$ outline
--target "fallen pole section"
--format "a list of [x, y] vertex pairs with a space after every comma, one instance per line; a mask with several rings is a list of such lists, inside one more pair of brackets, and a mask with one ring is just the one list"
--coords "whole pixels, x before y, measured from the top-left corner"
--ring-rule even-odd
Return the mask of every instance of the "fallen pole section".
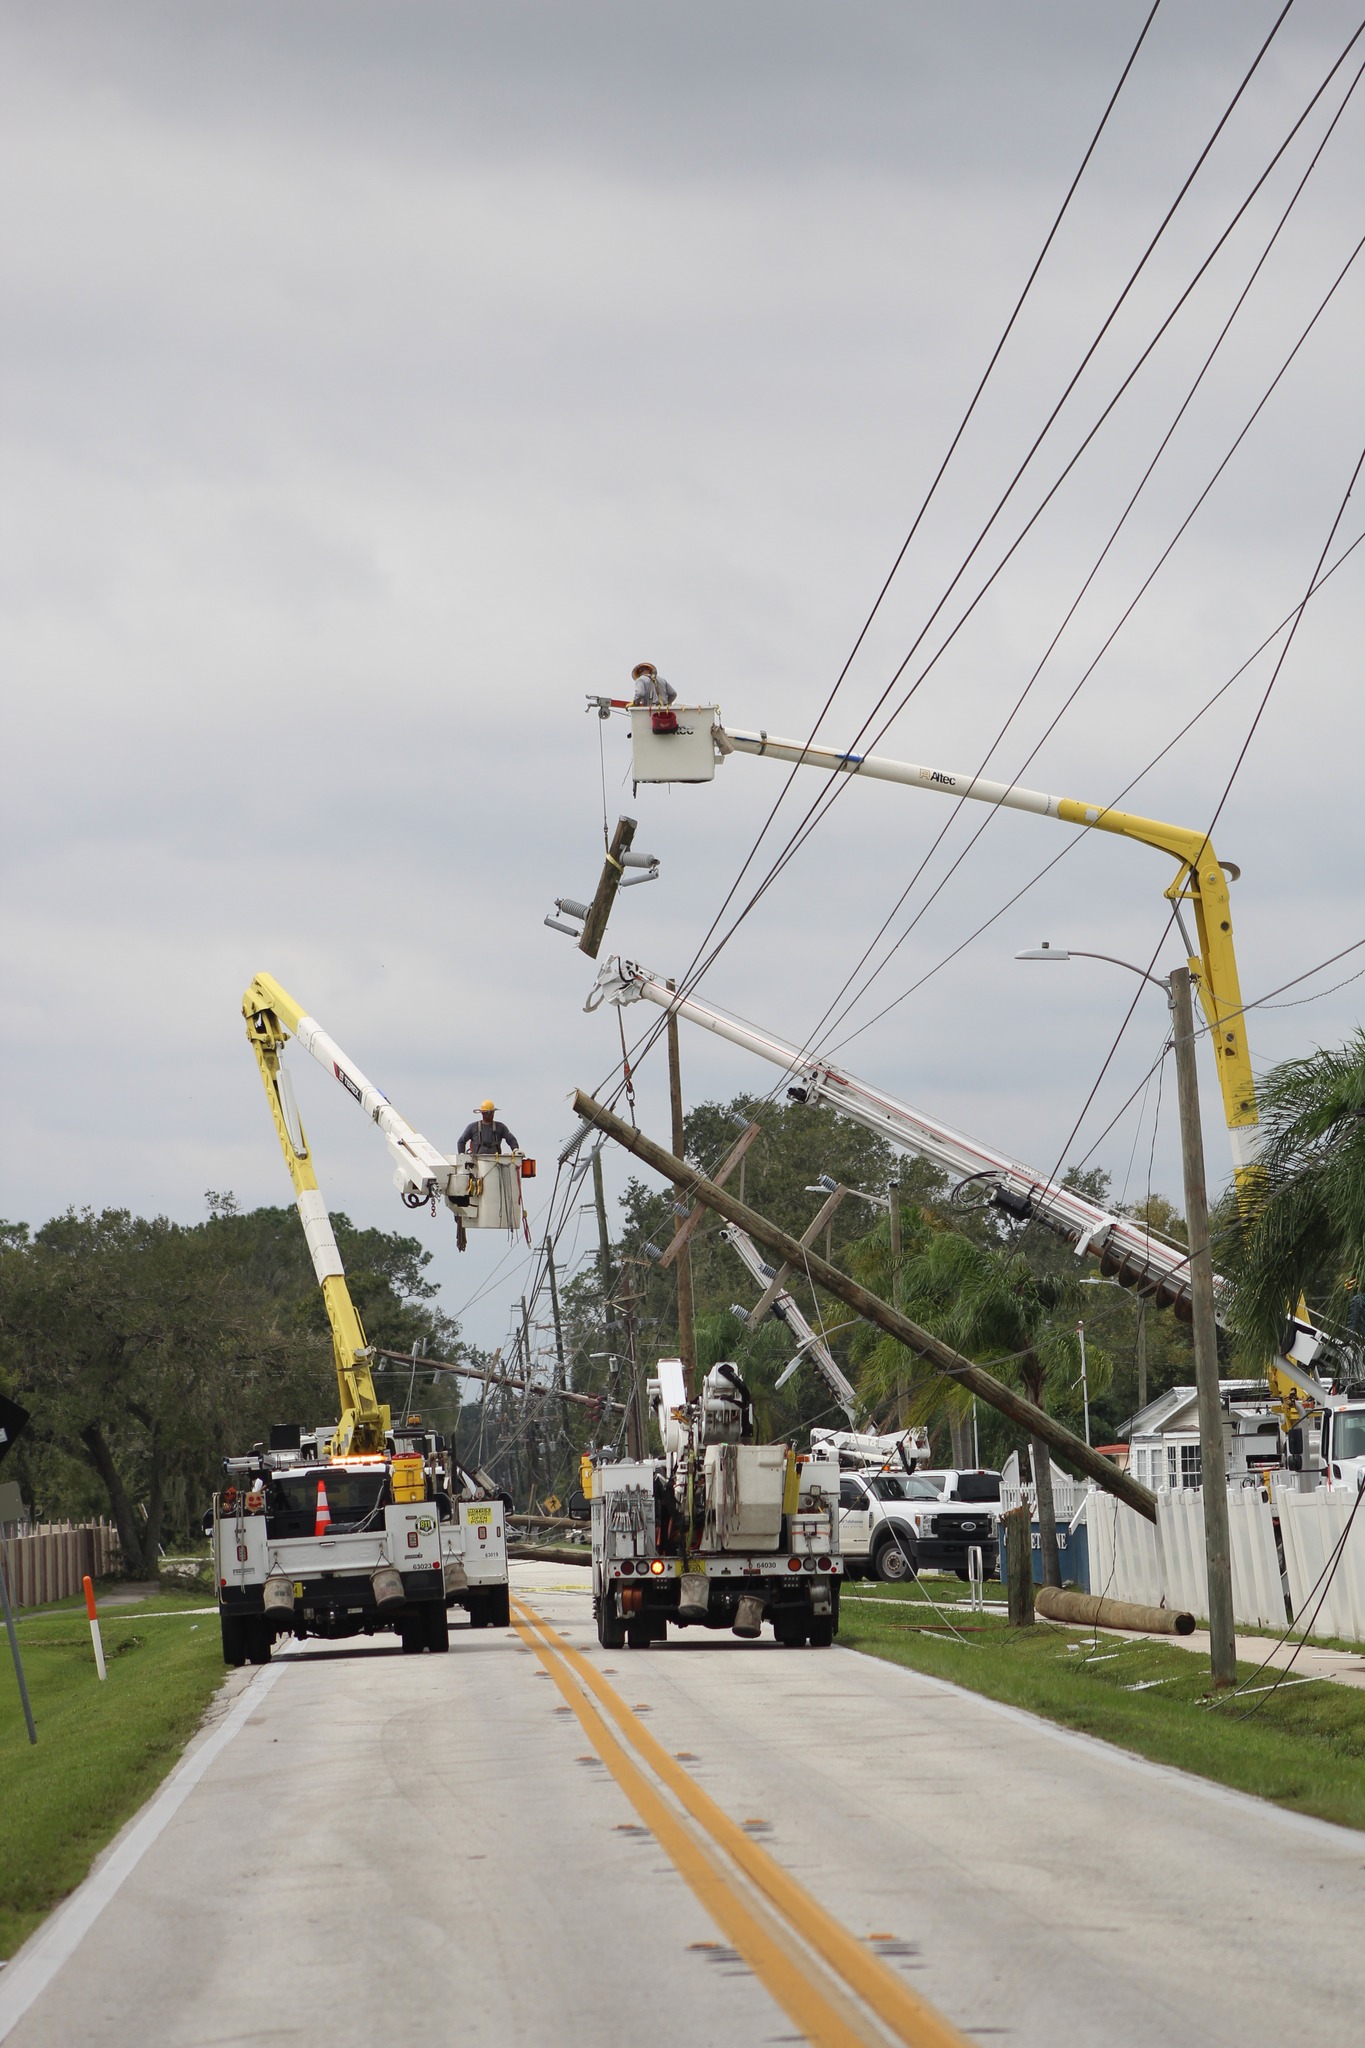
[[[447, 1372], [486, 1383], [546, 1395], [564, 1402], [596, 1408], [599, 1413], [623, 1412], [623, 1404], [599, 1395], [577, 1392], [527, 1380], [520, 1377], [476, 1369], [448, 1361], [423, 1356], [415, 1360], [417, 1371]], [[411, 1353], [374, 1347], [373, 1357], [411, 1366], [414, 1362]]]
[[1051, 1416], [1000, 1381], [984, 1367], [974, 1364], [764, 1217], [755, 1212], [580, 1090], [574, 1096], [575, 1113], [626, 1149], [692, 1199], [720, 1214], [838, 1299], [1029, 1434], [1038, 1437], [1070, 1465], [1153, 1523], [1156, 1519], [1156, 1497]]
[[1053, 1587], [1035, 1588], [1034, 1603], [1036, 1612], [1047, 1620], [1146, 1633], [1186, 1636], [1195, 1632], [1196, 1622], [1192, 1614]]

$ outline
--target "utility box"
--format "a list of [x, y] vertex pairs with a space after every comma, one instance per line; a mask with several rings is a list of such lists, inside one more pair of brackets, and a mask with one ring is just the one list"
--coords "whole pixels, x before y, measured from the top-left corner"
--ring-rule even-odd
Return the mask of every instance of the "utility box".
[[706, 1524], [702, 1548], [721, 1552], [778, 1550], [781, 1535], [783, 1499], [787, 1469], [786, 1445], [721, 1443], [708, 1446], [705, 1453]]
[[703, 783], [713, 780], [717, 758], [711, 730], [719, 721], [719, 708], [714, 705], [686, 706], [678, 704], [666, 709], [636, 706], [630, 709], [632, 740], [632, 776], [635, 783]]

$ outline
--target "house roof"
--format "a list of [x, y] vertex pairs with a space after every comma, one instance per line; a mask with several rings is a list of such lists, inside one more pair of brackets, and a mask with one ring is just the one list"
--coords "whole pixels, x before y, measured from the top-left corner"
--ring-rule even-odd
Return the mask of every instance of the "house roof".
[[[1184, 1409], [1197, 1404], [1197, 1388], [1192, 1385], [1180, 1385], [1172, 1388], [1132, 1416], [1118, 1429], [1118, 1435], [1124, 1439], [1160, 1433], [1171, 1426], [1174, 1420]], [[1265, 1383], [1257, 1380], [1225, 1379], [1218, 1382], [1222, 1399], [1266, 1399]]]

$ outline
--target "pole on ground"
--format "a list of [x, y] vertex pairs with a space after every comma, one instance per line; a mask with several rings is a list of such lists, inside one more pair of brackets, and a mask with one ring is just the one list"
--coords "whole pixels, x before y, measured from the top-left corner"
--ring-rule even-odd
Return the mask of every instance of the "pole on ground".
[[[687, 1399], [694, 1399], [697, 1394], [693, 1280], [690, 1241], [682, 1247], [676, 1259], [677, 1287], [678, 1340]], [[672, 1147], [676, 1156], [684, 1157], [685, 1139], [680, 1063], [678, 1020], [676, 1010], [670, 1009], [667, 1014], [667, 1044], [670, 1090]], [[671, 991], [676, 985], [671, 981], [667, 985]]]
[[1233, 1616], [1226, 1472], [1201, 1119], [1200, 1115], [1190, 971], [1179, 967], [1170, 974], [1187, 1230], [1189, 1243], [1194, 1346], [1201, 1452], [1201, 1474], [1207, 1569], [1212, 1685], [1217, 1689], [1236, 1684], [1236, 1646]]
[[1032, 1625], [1034, 1618], [1034, 1594], [1032, 1564], [1031, 1512], [1026, 1501], [1001, 1518], [1001, 1534], [1005, 1549], [1008, 1613], [1008, 1624], [1013, 1627]]
[[36, 1744], [37, 1736], [15, 1628], [3, 1548], [0, 1543], [0, 1595], [3, 1599], [5, 1623], [30, 1742]]
[[106, 1678], [107, 1673], [102, 1645], [102, 1640], [93, 1583], [90, 1576], [86, 1575], [82, 1581], [87, 1613], [90, 1626], [98, 1676], [102, 1683]]

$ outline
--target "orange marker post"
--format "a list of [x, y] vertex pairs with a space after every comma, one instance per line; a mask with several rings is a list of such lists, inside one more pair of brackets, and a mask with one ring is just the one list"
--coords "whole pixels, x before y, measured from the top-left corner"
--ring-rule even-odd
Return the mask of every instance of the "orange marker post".
[[87, 1575], [83, 1579], [83, 1588], [91, 1631], [96, 1663], [99, 1679], [104, 1682], [107, 1676], [94, 1590], [91, 1577]]

